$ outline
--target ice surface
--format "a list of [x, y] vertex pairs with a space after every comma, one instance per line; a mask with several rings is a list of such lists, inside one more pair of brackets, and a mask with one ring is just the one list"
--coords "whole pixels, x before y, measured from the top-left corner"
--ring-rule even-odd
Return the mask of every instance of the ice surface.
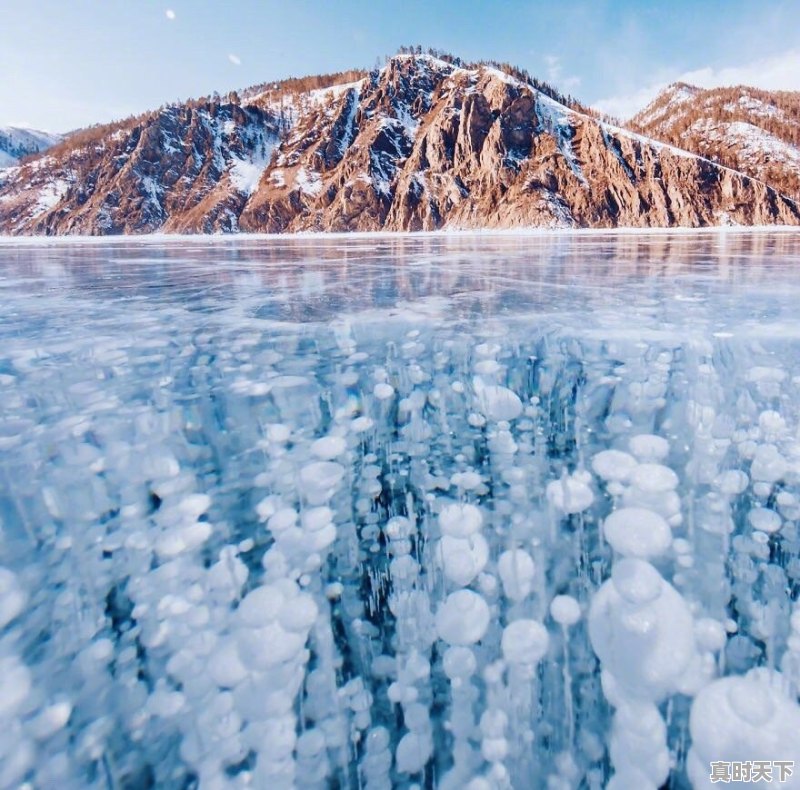
[[706, 787], [714, 760], [797, 760], [800, 680], [800, 319], [800, 245], [794, 232], [395, 236], [0, 242], [0, 788], [442, 788], [452, 790]]

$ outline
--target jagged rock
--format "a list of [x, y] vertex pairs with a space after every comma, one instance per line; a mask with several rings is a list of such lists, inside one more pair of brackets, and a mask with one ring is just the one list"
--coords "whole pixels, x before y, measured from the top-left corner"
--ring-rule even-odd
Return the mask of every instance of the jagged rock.
[[747, 87], [703, 89], [683, 83], [675, 83], [664, 90], [645, 108], [630, 120], [630, 126], [638, 132], [666, 141], [770, 184], [781, 192], [796, 199], [800, 196], [800, 92], [765, 90]]
[[276, 105], [274, 92], [249, 97], [243, 105], [206, 103], [172, 107], [111, 131], [91, 145], [77, 148], [69, 141], [32, 163], [0, 172], [0, 233], [27, 234], [263, 231], [267, 232], [409, 230], [448, 228], [703, 226], [725, 224], [800, 224], [798, 204], [762, 182], [692, 154], [608, 124], [558, 102], [531, 86], [493, 67], [462, 68], [426, 55], [397, 55], [380, 70], [352, 83], [311, 91]]

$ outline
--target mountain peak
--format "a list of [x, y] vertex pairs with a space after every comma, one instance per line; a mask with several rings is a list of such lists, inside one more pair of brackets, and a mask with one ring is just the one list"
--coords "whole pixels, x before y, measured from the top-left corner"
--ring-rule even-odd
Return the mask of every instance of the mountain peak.
[[[469, 63], [435, 52], [415, 51], [392, 55], [381, 68], [266, 83], [238, 94], [188, 102], [71, 136], [44, 158], [0, 175], [0, 232], [25, 234], [267, 231], [430, 230], [439, 228], [681, 226], [723, 224], [800, 224], [800, 209], [764, 184], [688, 152], [606, 124], [547, 84], [506, 63]], [[670, 106], [676, 108], [679, 89], [674, 90]]]
[[647, 106], [629, 120], [632, 127], [639, 128], [655, 123], [674, 114], [678, 107], [692, 101], [701, 93], [702, 89], [682, 81], [672, 83], [662, 90], [658, 94]]

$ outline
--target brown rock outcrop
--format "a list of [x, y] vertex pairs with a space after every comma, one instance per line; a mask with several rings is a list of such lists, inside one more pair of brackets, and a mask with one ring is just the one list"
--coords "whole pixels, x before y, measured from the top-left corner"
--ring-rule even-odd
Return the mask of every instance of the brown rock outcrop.
[[797, 199], [800, 195], [800, 92], [763, 90], [744, 86], [704, 90], [684, 83], [676, 83], [666, 89], [630, 121], [631, 128], [648, 136], [663, 140], [767, 183], [782, 193]]
[[0, 233], [127, 233], [166, 232], [431, 230], [445, 228], [708, 226], [722, 224], [800, 224], [798, 205], [763, 182], [700, 157], [610, 125], [569, 108], [507, 73], [487, 66], [460, 68], [427, 55], [400, 55], [362, 79], [282, 100], [278, 109], [273, 93], [253, 96], [245, 103], [178, 107], [151, 114], [132, 126], [110, 131], [93, 145], [54, 152], [19, 168], [0, 172]]

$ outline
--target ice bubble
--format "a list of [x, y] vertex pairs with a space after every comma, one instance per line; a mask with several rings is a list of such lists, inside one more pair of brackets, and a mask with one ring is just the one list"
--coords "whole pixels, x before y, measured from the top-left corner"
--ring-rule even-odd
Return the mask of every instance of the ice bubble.
[[14, 655], [0, 657], [0, 717], [9, 718], [22, 706], [31, 691], [32, 681], [30, 670]]
[[774, 511], [770, 509], [762, 507], [757, 507], [750, 510], [748, 514], [748, 521], [753, 529], [768, 533], [772, 533], [780, 530], [782, 523], [780, 515]]
[[564, 476], [559, 480], [548, 483], [546, 490], [546, 496], [552, 506], [568, 514], [576, 514], [588, 509], [594, 501], [594, 494], [585, 480], [577, 474], [570, 476]]
[[409, 539], [415, 532], [412, 522], [407, 518], [400, 516], [395, 516], [388, 521], [385, 527], [386, 534], [390, 541], [401, 541]]
[[[721, 678], [712, 682], [699, 691], [692, 705], [689, 722], [692, 745], [687, 764], [689, 777], [695, 787], [713, 786], [709, 780], [709, 763], [729, 755], [739, 761], [774, 759], [800, 764], [800, 740], [796, 737], [800, 729], [800, 705], [786, 693], [784, 680], [780, 674], [763, 668], [756, 668], [745, 675]], [[799, 786], [797, 780], [792, 777], [790, 782], [785, 783], [787, 787]], [[777, 785], [778, 772], [776, 767], [773, 782]], [[781, 757], [768, 758], [772, 753]]]
[[466, 678], [471, 676], [476, 672], [477, 663], [473, 651], [467, 647], [451, 646], [445, 651], [443, 657], [443, 669], [448, 678], [452, 679], [459, 678]]
[[783, 478], [787, 471], [788, 466], [786, 460], [781, 454], [776, 446], [772, 444], [762, 444], [757, 447], [752, 461], [751, 470], [751, 476], [754, 481], [773, 483]]
[[778, 412], [771, 410], [767, 410], [760, 413], [758, 421], [761, 432], [764, 439], [769, 442], [775, 441], [783, 437], [786, 432], [786, 423], [784, 419]]
[[453, 474], [450, 479], [451, 484], [456, 486], [465, 490], [473, 490], [479, 487], [482, 482], [482, 478], [477, 472], [471, 471], [466, 471], [464, 472], [458, 472]]
[[61, 701], [43, 708], [30, 725], [30, 729], [33, 736], [39, 740], [44, 740], [51, 737], [64, 728], [69, 720], [72, 713], [73, 707], [68, 701]]
[[394, 387], [386, 382], [379, 382], [374, 386], [373, 391], [374, 396], [379, 400], [386, 400], [392, 397], [395, 392]]
[[435, 623], [438, 637], [449, 644], [462, 646], [474, 644], [482, 639], [488, 628], [490, 620], [490, 611], [487, 603], [480, 595], [470, 590], [460, 590], [449, 595], [436, 612]]
[[302, 525], [305, 530], [312, 532], [322, 529], [332, 522], [334, 514], [332, 510], [326, 506], [307, 508], [302, 514], [301, 519]]
[[487, 419], [495, 421], [510, 421], [519, 417], [523, 409], [521, 400], [513, 391], [505, 387], [497, 385], [485, 385], [481, 380], [475, 379], [475, 388], [480, 406], [480, 411]]
[[529, 619], [519, 619], [506, 626], [502, 633], [501, 646], [504, 659], [511, 664], [536, 664], [546, 655], [549, 644], [549, 635], [545, 627], [540, 622]]
[[550, 606], [550, 613], [554, 621], [565, 627], [569, 627], [575, 625], [581, 618], [581, 611], [579, 603], [574, 597], [567, 595], [557, 595], [552, 600]]
[[507, 757], [509, 750], [509, 744], [507, 739], [503, 738], [484, 738], [481, 742], [481, 755], [488, 761], [497, 764]]
[[408, 732], [401, 738], [397, 746], [395, 757], [397, 771], [401, 773], [414, 774], [421, 772], [432, 755], [433, 749], [433, 743], [430, 735], [412, 732]]
[[[642, 772], [646, 777], [645, 787], [660, 787], [666, 783], [670, 770], [670, 754], [667, 745], [667, 729], [657, 707], [650, 703], [637, 701], [633, 702], [625, 700], [618, 709], [614, 717], [609, 746], [609, 753], [618, 779], [625, 777], [625, 785], [621, 782], [614, 786], [625, 787], [628, 781]], [[638, 789], [642, 785], [634, 785]]]
[[662, 437], [651, 434], [641, 434], [631, 438], [629, 442], [629, 448], [632, 454], [638, 459], [640, 463], [652, 463], [660, 461], [667, 457], [669, 453], [669, 444], [667, 440]]
[[650, 463], [640, 464], [632, 473], [630, 480], [631, 484], [642, 492], [661, 493], [675, 489], [680, 481], [674, 471], [668, 467], [660, 464]]
[[216, 649], [209, 658], [207, 669], [210, 676], [219, 687], [226, 688], [232, 688], [248, 676], [248, 670], [241, 661], [238, 652], [236, 642], [229, 638], [222, 640]]
[[276, 585], [264, 585], [249, 592], [240, 603], [236, 613], [238, 621], [243, 625], [254, 627], [259, 627], [277, 619], [285, 602], [285, 596]]
[[329, 461], [339, 456], [344, 453], [347, 447], [346, 440], [340, 436], [326, 436], [314, 441], [310, 448], [311, 454], [324, 461]]
[[761, 498], [767, 498], [771, 495], [774, 483], [765, 481], [757, 481], [753, 483], [752, 490], [755, 496]]
[[273, 495], [268, 495], [258, 502], [256, 506], [256, 512], [260, 521], [263, 522], [267, 521], [280, 507], [280, 502], [279, 498]]
[[240, 629], [237, 634], [237, 642], [238, 654], [243, 664], [249, 668], [263, 671], [273, 668], [296, 657], [302, 649], [306, 640], [306, 634], [287, 631], [277, 623], [272, 622], [261, 628], [247, 629]]
[[672, 541], [672, 532], [668, 523], [657, 512], [637, 507], [625, 507], [611, 513], [603, 524], [603, 532], [608, 542], [614, 550], [626, 557], [638, 557], [644, 559], [649, 559], [659, 556], [669, 549]]
[[638, 464], [637, 460], [630, 454], [619, 450], [604, 450], [594, 455], [591, 464], [594, 471], [602, 479], [608, 481], [627, 481]]
[[355, 433], [362, 433], [367, 431], [373, 427], [374, 423], [371, 417], [364, 416], [360, 416], [351, 421], [350, 428]]
[[535, 571], [535, 565], [533, 560], [527, 552], [521, 549], [511, 549], [502, 553], [498, 559], [498, 572], [500, 576], [505, 594], [511, 600], [520, 601], [527, 597], [531, 592]]
[[484, 737], [495, 738], [502, 737], [508, 725], [508, 715], [501, 709], [494, 708], [484, 711], [480, 719], [479, 725], [481, 733]]
[[345, 470], [340, 463], [329, 461], [321, 461], [308, 464], [301, 468], [299, 476], [300, 486], [307, 500], [312, 504], [321, 504], [331, 497], [344, 476]]
[[198, 518], [206, 512], [207, 512], [211, 504], [211, 499], [208, 495], [198, 493], [183, 497], [176, 507], [180, 513], [194, 520]]
[[727, 636], [724, 625], [718, 621], [710, 618], [701, 618], [695, 622], [694, 630], [696, 642], [701, 649], [712, 652], [719, 652], [725, 645], [727, 640]]
[[312, 596], [305, 594], [301, 594], [292, 598], [288, 605], [283, 607], [279, 613], [278, 620], [282, 627], [291, 632], [307, 632], [316, 620], [318, 613], [318, 608]]
[[747, 474], [740, 470], [726, 470], [718, 475], [714, 481], [714, 485], [723, 493], [729, 495], [737, 495], [745, 491], [749, 483], [749, 478]]
[[676, 689], [681, 677], [695, 655], [693, 621], [690, 609], [683, 597], [648, 563], [640, 559], [626, 558], [614, 565], [611, 579], [603, 584], [592, 599], [588, 620], [590, 641], [604, 668], [626, 692], [638, 698], [658, 701]]
[[157, 539], [155, 543], [155, 551], [161, 559], [173, 558], [199, 547], [211, 536], [212, 530], [211, 526], [205, 522], [198, 522], [185, 526], [171, 529]]
[[267, 426], [266, 431], [266, 435], [269, 441], [278, 444], [286, 443], [291, 438], [291, 428], [287, 425], [280, 423], [274, 423]]
[[[298, 758], [298, 763], [303, 762], [307, 763], [309, 772], [311, 772], [321, 756], [323, 756], [326, 748], [326, 742], [324, 734], [320, 729], [313, 728], [303, 732], [298, 736], [295, 748]], [[322, 762], [321, 767], [326, 769], [326, 765]], [[324, 779], [324, 771], [320, 779]]]
[[449, 504], [443, 508], [439, 516], [439, 525], [443, 534], [458, 538], [466, 538], [480, 530], [483, 522], [483, 518], [480, 511], [476, 506], [469, 504]]
[[286, 508], [278, 509], [269, 519], [267, 523], [267, 527], [274, 536], [278, 536], [296, 525], [298, 516], [297, 511], [293, 508]]
[[488, 543], [480, 533], [476, 533], [464, 538], [457, 538], [450, 535], [444, 535], [439, 542], [437, 549], [437, 558], [449, 581], [459, 586], [466, 586], [472, 582], [487, 564], [489, 553]]
[[166, 718], [173, 716], [184, 708], [186, 704], [186, 698], [183, 693], [176, 691], [170, 691], [167, 685], [160, 679], [156, 688], [150, 695], [146, 703], [148, 712], [153, 715]]
[[661, 595], [662, 587], [666, 583], [655, 568], [647, 562], [631, 559], [626, 559], [616, 564], [612, 570], [611, 582], [615, 590], [626, 602], [637, 605], [649, 604]]

